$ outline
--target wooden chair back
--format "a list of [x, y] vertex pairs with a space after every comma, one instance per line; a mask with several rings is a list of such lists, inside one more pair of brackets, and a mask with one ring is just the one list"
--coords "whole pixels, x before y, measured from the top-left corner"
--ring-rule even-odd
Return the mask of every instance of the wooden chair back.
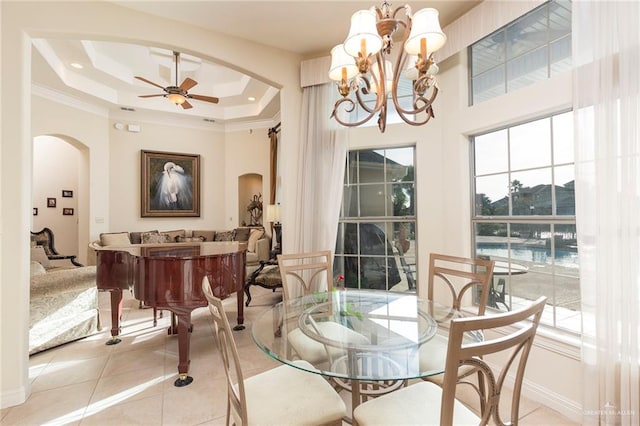
[[[512, 395], [510, 417], [506, 424], [517, 424], [519, 415], [519, 403], [526, 364], [546, 301], [546, 297], [540, 297], [528, 307], [518, 310], [496, 315], [452, 319], [450, 328], [441, 404], [441, 425], [453, 425], [453, 417], [455, 394], [459, 368], [468, 365], [478, 370], [483, 377], [483, 392], [478, 392], [483, 399], [482, 403], [484, 407], [480, 424], [485, 426], [492, 419], [495, 424], [504, 425], [499, 408], [503, 385], [513, 365], [515, 369], [515, 381]], [[479, 343], [465, 345], [464, 340], [465, 333], [476, 333], [498, 328], [502, 330], [497, 337], [486, 339]], [[486, 355], [511, 351], [499, 370], [494, 372], [487, 362], [483, 359]]]
[[208, 278], [205, 276], [202, 281], [202, 290], [209, 304], [208, 307], [214, 321], [215, 335], [227, 381], [228, 406], [227, 413], [227, 425], [231, 424], [230, 420], [231, 408], [234, 418], [234, 424], [238, 419], [242, 425], [248, 425], [248, 420], [244, 380], [237, 348], [233, 337], [232, 330], [225, 312], [221, 299], [215, 296], [212, 291]]
[[290, 254], [281, 254], [277, 256], [282, 281], [284, 297], [285, 300], [311, 294], [314, 292], [331, 292], [333, 288], [333, 277], [332, 254], [330, 250], [313, 252]]
[[467, 291], [475, 287], [480, 287], [477, 315], [484, 315], [486, 307], [493, 275], [494, 261], [485, 259], [460, 257], [434, 253], [430, 253], [429, 273], [427, 295], [428, 300], [434, 300], [435, 294], [435, 287], [438, 285], [445, 285], [451, 296], [452, 301], [451, 305], [455, 310], [460, 310], [463, 299]]

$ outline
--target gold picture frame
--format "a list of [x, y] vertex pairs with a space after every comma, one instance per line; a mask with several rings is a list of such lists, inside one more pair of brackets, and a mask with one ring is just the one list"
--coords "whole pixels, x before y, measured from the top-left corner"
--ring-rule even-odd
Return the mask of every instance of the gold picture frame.
[[141, 150], [141, 217], [200, 217], [200, 155]]

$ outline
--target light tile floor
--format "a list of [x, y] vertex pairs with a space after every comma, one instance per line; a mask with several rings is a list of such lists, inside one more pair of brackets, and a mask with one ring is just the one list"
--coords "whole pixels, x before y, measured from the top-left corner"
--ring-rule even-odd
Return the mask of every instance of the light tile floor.
[[[138, 303], [127, 294], [124, 304], [121, 343], [110, 346], [104, 345], [110, 336], [110, 318], [109, 297], [107, 293], [100, 293], [100, 301], [103, 330], [99, 334], [30, 356], [29, 379], [31, 383], [31, 395], [24, 404], [0, 410], [0, 425], [215, 425], [225, 424], [226, 389], [213, 336], [212, 321], [206, 307], [192, 313], [191, 360], [189, 373], [194, 379], [194, 383], [180, 389], [172, 385], [177, 376], [177, 338], [166, 333], [169, 322], [168, 311], [153, 328], [151, 309], [138, 309]], [[245, 375], [250, 376], [280, 365], [264, 354], [252, 341], [249, 326], [258, 314], [281, 299], [281, 293], [254, 287], [252, 305], [244, 310], [247, 329], [235, 333]], [[575, 424], [556, 412], [535, 402], [523, 400], [520, 412], [522, 425], [571, 425]], [[235, 324], [236, 300], [234, 296], [224, 301], [231, 321]], [[350, 399], [347, 393], [344, 398], [348, 404]]]

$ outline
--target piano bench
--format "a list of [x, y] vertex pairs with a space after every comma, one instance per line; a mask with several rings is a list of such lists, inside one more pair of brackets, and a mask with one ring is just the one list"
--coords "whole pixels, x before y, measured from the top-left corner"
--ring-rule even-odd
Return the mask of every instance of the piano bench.
[[260, 261], [260, 265], [251, 275], [247, 280], [244, 287], [244, 291], [247, 297], [245, 304], [245, 306], [249, 306], [252, 298], [250, 292], [250, 285], [256, 285], [274, 291], [278, 288], [282, 288], [282, 282], [279, 268], [276, 260], [269, 260], [267, 261]]

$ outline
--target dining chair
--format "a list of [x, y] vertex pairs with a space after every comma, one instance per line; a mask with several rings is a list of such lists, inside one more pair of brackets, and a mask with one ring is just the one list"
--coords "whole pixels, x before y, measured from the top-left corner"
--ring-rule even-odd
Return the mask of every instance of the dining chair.
[[[486, 425], [491, 419], [497, 425], [517, 424], [519, 419], [519, 407], [521, 391], [527, 360], [546, 301], [546, 297], [541, 297], [529, 306], [519, 310], [490, 316], [480, 316], [452, 319], [450, 328], [443, 385], [422, 381], [397, 391], [363, 403], [354, 410], [354, 419], [359, 426], [390, 425], [396, 424], [409, 425], [468, 425], [475, 424]], [[479, 416], [455, 397], [459, 367], [470, 364], [483, 375], [485, 387], [483, 394], [485, 408]], [[508, 422], [504, 423], [500, 409], [505, 381], [514, 368], [513, 375], [508, 381], [514, 380]], [[500, 333], [492, 334], [492, 338], [480, 342], [465, 344], [465, 333], [477, 333], [500, 328]], [[504, 353], [508, 357], [494, 371], [488, 363], [482, 359], [485, 355]], [[493, 364], [498, 359], [504, 358], [493, 358]]]
[[232, 417], [234, 425], [241, 426], [261, 424], [266, 425], [341, 425], [346, 412], [346, 407], [342, 399], [329, 383], [319, 375], [303, 371], [301, 368], [312, 368], [306, 361], [296, 361], [300, 368], [283, 365], [248, 378], [244, 378], [237, 349], [229, 322], [221, 300], [213, 295], [208, 278], [204, 277], [202, 281], [202, 290], [208, 301], [208, 306], [214, 321], [216, 339], [227, 381], [227, 402], [226, 425], [229, 426]]
[[[450, 307], [455, 311], [460, 311], [463, 306], [463, 301], [477, 299], [476, 307], [466, 304], [463, 308], [471, 314], [481, 316], [485, 314], [489, 293], [493, 275], [494, 261], [480, 258], [470, 258], [434, 253], [430, 253], [427, 295], [428, 300], [438, 299], [440, 303]], [[441, 334], [437, 334], [434, 338], [420, 347], [420, 371], [438, 370], [443, 372], [447, 351], [447, 338]], [[460, 367], [459, 379], [471, 376], [476, 370], [471, 364]], [[443, 374], [423, 377], [423, 380], [430, 381], [442, 386], [444, 376]], [[482, 389], [482, 376], [478, 374], [478, 386]], [[448, 318], [441, 318], [440, 322], [446, 324]], [[473, 289], [478, 289], [474, 294]]]
[[[277, 256], [283, 285], [284, 300], [292, 298], [325, 292], [329, 294], [334, 290], [333, 282], [332, 251], [321, 251], [290, 254], [281, 254]], [[326, 362], [330, 363], [340, 358], [345, 354], [343, 349], [327, 346], [305, 335], [299, 328], [295, 327], [287, 335], [287, 340], [296, 354], [301, 358], [315, 364]], [[352, 343], [356, 345], [370, 344], [369, 338], [341, 324], [332, 321], [316, 322], [318, 333], [330, 339], [339, 340]], [[397, 389], [405, 385], [407, 381], [365, 381], [360, 382], [360, 393], [362, 401]], [[352, 384], [349, 379], [333, 378], [332, 382], [337, 390], [345, 390], [351, 392]]]

